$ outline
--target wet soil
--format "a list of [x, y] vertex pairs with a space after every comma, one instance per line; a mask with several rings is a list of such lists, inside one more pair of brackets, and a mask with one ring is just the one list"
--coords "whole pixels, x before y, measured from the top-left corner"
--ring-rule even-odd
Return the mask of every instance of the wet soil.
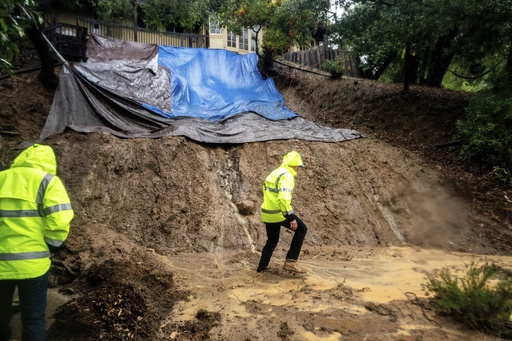
[[[363, 340], [497, 340], [489, 335], [467, 330], [433, 313], [424, 288], [427, 278], [444, 266], [462, 270], [472, 260], [491, 260], [512, 269], [510, 224], [511, 190], [494, 182], [483, 167], [461, 163], [453, 147], [439, 147], [452, 139], [456, 120], [461, 118], [470, 95], [453, 91], [415, 87], [403, 94], [401, 87], [363, 80], [335, 79], [283, 68], [275, 81], [288, 106], [305, 118], [329, 126], [354, 129], [364, 133], [366, 138], [339, 143], [327, 143], [286, 140], [233, 145], [200, 144], [180, 136], [157, 139], [120, 139], [104, 133], [84, 134], [68, 131], [44, 141], [55, 148], [59, 163], [58, 173], [68, 189], [76, 215], [66, 247], [54, 256], [51, 281], [52, 289], [70, 299], [56, 311], [48, 331], [48, 340]], [[259, 275], [255, 269], [266, 236], [257, 211], [261, 202], [261, 183], [268, 172], [277, 167], [283, 154], [295, 148], [308, 166], [297, 175], [294, 208], [309, 227], [300, 261], [309, 273], [300, 277], [281, 270], [291, 235], [283, 230], [270, 270]], [[0, 82], [1, 161], [6, 168], [24, 143], [37, 140], [53, 98], [53, 92], [41, 88], [34, 73], [28, 73]]]

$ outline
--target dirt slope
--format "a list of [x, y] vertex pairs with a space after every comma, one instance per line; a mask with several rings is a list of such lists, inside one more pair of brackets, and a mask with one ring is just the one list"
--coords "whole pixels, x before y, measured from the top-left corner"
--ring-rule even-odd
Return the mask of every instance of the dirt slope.
[[[106, 134], [80, 134], [70, 131], [45, 141], [57, 150], [60, 175], [68, 189], [76, 214], [67, 248], [55, 256], [53, 286], [71, 300], [59, 310], [49, 331], [49, 340], [137, 339], [142, 340], [339, 340], [419, 340], [492, 340], [486, 335], [466, 331], [432, 314], [421, 288], [426, 276], [444, 265], [459, 269], [472, 260], [485, 257], [512, 269], [512, 260], [505, 256], [511, 247], [509, 190], [498, 187], [477, 169], [469, 169], [455, 161], [453, 151], [434, 145], [448, 141], [469, 97], [456, 92], [415, 88], [407, 95], [399, 88], [366, 81], [333, 80], [309, 74], [284, 72], [276, 82], [289, 107], [311, 120], [332, 126], [355, 129], [366, 134], [366, 138], [340, 143], [323, 143], [288, 140], [240, 145], [202, 145], [184, 138], [122, 140]], [[266, 174], [278, 165], [283, 154], [293, 149], [300, 152], [307, 167], [298, 173], [294, 207], [309, 227], [301, 259], [310, 273], [304, 277], [291, 276], [280, 269], [291, 236], [284, 231], [269, 273], [257, 274], [254, 270], [266, 236], [257, 211], [261, 202], [261, 184]], [[37, 140], [53, 95], [38, 87], [33, 73], [15, 79], [2, 81], [0, 118], [6, 134], [0, 134], [1, 160], [7, 166], [21, 142]]]

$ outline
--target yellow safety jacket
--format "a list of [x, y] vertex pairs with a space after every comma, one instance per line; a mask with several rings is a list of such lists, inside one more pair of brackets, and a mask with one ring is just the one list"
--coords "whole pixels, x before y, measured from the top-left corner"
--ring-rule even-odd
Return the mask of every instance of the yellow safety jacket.
[[286, 220], [285, 215], [289, 215], [294, 213], [292, 206], [292, 197], [295, 184], [295, 178], [296, 172], [289, 166], [283, 163], [276, 169], [269, 174], [265, 180], [265, 183], [263, 187], [263, 202], [261, 206], [261, 218], [263, 222], [272, 223], [282, 222]]
[[56, 176], [57, 166], [55, 154], [51, 147], [36, 144], [23, 151], [14, 161], [10, 168], [0, 172], [0, 279], [27, 279], [41, 276], [49, 270], [51, 262], [49, 249], [47, 244], [58, 247], [62, 245], [69, 233], [69, 226], [74, 215], [67, 192], [60, 179]]

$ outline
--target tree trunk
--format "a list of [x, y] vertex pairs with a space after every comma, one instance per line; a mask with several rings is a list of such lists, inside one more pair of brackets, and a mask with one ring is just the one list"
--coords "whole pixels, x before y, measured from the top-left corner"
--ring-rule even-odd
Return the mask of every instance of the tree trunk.
[[363, 75], [364, 73], [364, 78], [368, 78], [378, 80], [380, 77], [386, 70], [391, 63], [395, 58], [396, 56], [396, 52], [391, 52], [393, 53], [389, 53], [387, 57], [379, 68], [374, 72], [362, 72]]
[[274, 61], [273, 63], [274, 55], [275, 54], [267, 50], [263, 50], [263, 55], [259, 60], [261, 63], [261, 67], [259, 67], [259, 70], [265, 80], [266, 79], [273, 76], [273, 69]]
[[404, 88], [403, 90], [406, 94], [409, 90], [410, 83], [411, 69], [411, 46], [410, 42], [407, 42], [405, 46], [404, 68], [403, 84]]
[[41, 63], [41, 69], [38, 75], [39, 80], [43, 85], [45, 87], [49, 89], [55, 89], [58, 84], [58, 78], [54, 71], [54, 60], [47, 42], [44, 38], [38, 26], [33, 22], [25, 31], [27, 36], [33, 45], [37, 52]]
[[427, 76], [425, 80], [425, 84], [430, 86], [437, 87], [441, 87], [442, 81], [447, 70], [454, 57], [454, 53], [446, 53], [443, 51], [450, 51], [451, 43], [458, 31], [454, 30], [451, 30], [445, 37], [441, 37], [438, 41], [432, 54], [431, 63], [429, 67]]
[[138, 34], [137, 30], [138, 24], [138, 12], [137, 14], [138, 6], [138, 0], [133, 0], [133, 13], [132, 11], [133, 17], [133, 23], [134, 37], [134, 41], [137, 42], [138, 40]]
[[508, 82], [509, 85], [512, 86], [512, 45], [509, 49], [507, 58], [507, 62], [505, 66], [505, 69]]
[[261, 26], [259, 26], [260, 28], [256, 30], [255, 30], [253, 26], [252, 30], [255, 34], [255, 52], [260, 58], [261, 56], [259, 49], [259, 33], [261, 30]]

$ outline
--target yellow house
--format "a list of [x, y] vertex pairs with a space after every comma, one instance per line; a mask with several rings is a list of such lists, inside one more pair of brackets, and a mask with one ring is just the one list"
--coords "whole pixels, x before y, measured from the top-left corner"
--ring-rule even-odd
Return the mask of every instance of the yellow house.
[[225, 49], [234, 52], [244, 54], [256, 52], [256, 37], [258, 37], [258, 41], [261, 42], [262, 30], [259, 31], [257, 36], [253, 30], [243, 27], [241, 35], [237, 35], [233, 32], [226, 29], [220, 26], [218, 21], [214, 19], [210, 19], [209, 24], [209, 39], [210, 43], [209, 48], [214, 49]]

